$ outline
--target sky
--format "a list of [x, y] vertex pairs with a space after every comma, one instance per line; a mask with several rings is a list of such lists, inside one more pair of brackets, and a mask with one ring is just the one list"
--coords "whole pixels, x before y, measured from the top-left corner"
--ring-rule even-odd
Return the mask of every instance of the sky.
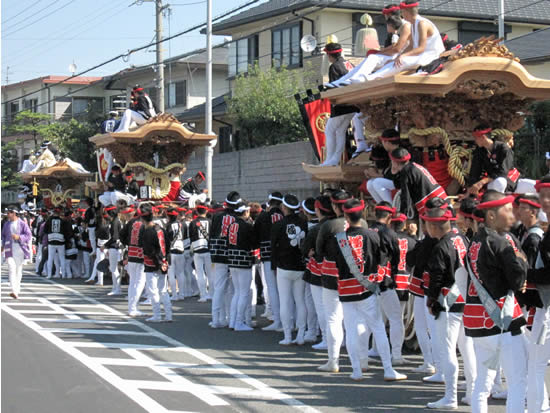
[[[92, 67], [133, 48], [145, 45], [153, 41], [155, 34], [155, 5], [152, 1], [118, 0], [1, 0], [1, 36], [2, 40], [1, 85], [6, 84], [6, 75], [9, 84], [46, 75], [71, 75], [69, 67], [73, 62], [77, 67], [77, 73]], [[164, 5], [170, 4], [170, 15], [164, 18], [164, 37], [206, 21], [206, 0], [163, 0]], [[164, 58], [174, 56], [206, 46], [206, 37], [197, 30], [164, 43]], [[125, 62], [120, 59], [86, 74], [85, 76], [107, 76], [131, 65], [151, 63], [155, 61], [155, 47], [132, 54], [129, 61]], [[246, 0], [213, 0], [213, 17], [217, 16], [247, 2]], [[222, 42], [224, 37], [214, 36], [214, 44]]]

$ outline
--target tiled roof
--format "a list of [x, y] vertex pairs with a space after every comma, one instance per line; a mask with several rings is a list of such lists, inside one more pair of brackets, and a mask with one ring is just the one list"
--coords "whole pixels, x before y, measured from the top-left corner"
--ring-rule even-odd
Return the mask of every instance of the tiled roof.
[[[8, 88], [21, 87], [27, 84], [38, 81], [44, 84], [48, 84], [57, 83], [64, 80], [69, 78], [71, 76], [48, 75], [19, 82], [2, 86], [2, 89]], [[99, 81], [103, 79], [102, 77], [88, 77], [79, 76], [63, 82], [63, 84], [82, 85], [88, 85], [95, 82]]]
[[[379, 11], [389, 2], [386, 0], [270, 0], [257, 6], [244, 11], [213, 25], [213, 31], [219, 33], [225, 30], [256, 21], [315, 6], [322, 7], [352, 9], [368, 11]], [[420, 13], [429, 16], [438, 16], [479, 19], [486, 20], [494, 20], [498, 13], [498, 6], [499, 0], [421, 0]], [[548, 1], [541, 1], [536, 3], [532, 0], [515, 0], [505, 2], [505, 22], [521, 22], [537, 24], [550, 24], [550, 9]]]
[[526, 62], [536, 60], [550, 60], [550, 28], [542, 29], [517, 37], [506, 42], [505, 44], [511, 52], [512, 52], [523, 61]]

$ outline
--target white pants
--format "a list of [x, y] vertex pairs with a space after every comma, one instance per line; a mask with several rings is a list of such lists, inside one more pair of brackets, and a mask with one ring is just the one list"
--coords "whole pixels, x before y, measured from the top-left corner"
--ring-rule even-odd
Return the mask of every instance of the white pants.
[[302, 337], [305, 333], [307, 312], [305, 304], [305, 283], [303, 280], [303, 271], [292, 271], [279, 268], [277, 270], [277, 284], [279, 292], [280, 304], [280, 314], [285, 336], [290, 335], [293, 327], [293, 318], [294, 314], [293, 309], [295, 305], [296, 311], [296, 325], [298, 329], [298, 335]]
[[463, 324], [463, 322], [459, 332], [458, 341], [458, 348], [462, 357], [463, 363], [464, 376], [465, 376], [467, 385], [466, 394], [467, 396], [471, 396], [472, 394], [474, 383], [477, 375], [476, 370], [476, 360], [474, 346], [472, 337], [466, 336]]
[[77, 258], [73, 259], [69, 259], [67, 256], [65, 259], [65, 268], [64, 277], [71, 279], [72, 278], [77, 278], [77, 274], [79, 277], [79, 272], [77, 264], [78, 264], [78, 260]]
[[231, 267], [229, 268], [234, 289], [234, 294], [232, 300], [229, 326], [232, 328], [244, 323], [245, 321], [247, 309], [250, 306], [251, 300], [252, 268], [237, 268]]
[[6, 260], [8, 266], [10, 286], [14, 295], [19, 296], [20, 292], [20, 288], [22, 277], [22, 273], [24, 258], [24, 253], [22, 249], [18, 243], [12, 240], [12, 257], [8, 257]]
[[393, 202], [392, 197], [392, 192], [395, 188], [393, 181], [385, 178], [372, 178], [367, 181], [367, 189], [376, 202], [377, 203], [384, 201], [391, 204]]
[[340, 354], [340, 349], [344, 338], [343, 321], [343, 313], [342, 304], [339, 299], [338, 291], [325, 288], [322, 291], [323, 305], [325, 312], [327, 329], [326, 330], [326, 340], [328, 348], [328, 354], [329, 360], [338, 361]]
[[346, 132], [355, 113], [348, 113], [340, 116], [330, 117], [327, 122], [325, 127], [326, 147], [326, 155], [325, 162], [337, 165], [343, 152], [344, 152], [346, 139]]
[[98, 199], [103, 206], [116, 205], [117, 201], [121, 200], [125, 201], [129, 205], [134, 204], [137, 198], [129, 194], [118, 191], [108, 191], [99, 196]]
[[130, 127], [133, 122], [139, 126], [140, 125], [145, 124], [147, 120], [139, 113], [130, 109], [126, 109], [123, 115], [119, 126], [115, 133], [124, 132], [128, 132]]
[[96, 240], [96, 228], [94, 227], [88, 227], [87, 230], [90, 243], [92, 247], [92, 254], [96, 252], [97, 247]]
[[359, 148], [359, 144], [366, 145], [366, 138], [364, 133], [364, 129], [365, 125], [364, 123], [367, 118], [360, 111], [353, 116], [352, 120], [354, 131], [354, 136], [356, 143]]
[[367, 76], [371, 74], [375, 69], [380, 67], [392, 60], [395, 56], [379, 54], [371, 54], [345, 75], [334, 82], [330, 84], [337, 86], [347, 85], [355, 83], [359, 83], [367, 81]]
[[159, 272], [145, 272], [146, 277], [148, 293], [152, 303], [153, 317], [157, 318], [161, 318], [161, 301], [164, 309], [166, 319], [172, 319], [172, 310], [170, 298], [167, 289], [167, 275]]
[[83, 278], [85, 278], [90, 276], [90, 252], [86, 251], [81, 251], [81, 264], [82, 264], [81, 268], [83, 272]]
[[436, 335], [439, 342], [439, 347], [441, 351], [440, 356], [442, 372], [445, 378], [445, 399], [451, 403], [457, 402], [457, 392], [458, 374], [459, 366], [456, 352], [459, 333], [462, 326], [462, 313], [450, 312], [442, 311], [435, 321], [435, 326], [437, 331]]
[[221, 325], [227, 323], [226, 300], [226, 296], [228, 288], [229, 274], [229, 269], [227, 264], [221, 263], [215, 263], [214, 266], [215, 283], [214, 290], [214, 295], [212, 301], [212, 320], [213, 324]]
[[[544, 408], [548, 408], [548, 398], [545, 387], [545, 375], [550, 357], [550, 309], [537, 308], [536, 311], [530, 338], [528, 345], [528, 387], [527, 399], [528, 413], [540, 413]], [[542, 335], [545, 339], [544, 344], [539, 345], [537, 342]]]
[[269, 299], [268, 289], [265, 275], [264, 271], [264, 267], [262, 263], [258, 264], [258, 266], [260, 273], [260, 274], [263, 290], [262, 288], [265, 307], [265, 312], [267, 313], [271, 313], [271, 307]]
[[204, 253], [195, 253], [193, 256], [200, 294], [200, 297], [204, 299], [211, 297], [211, 292], [213, 284], [212, 275], [212, 268], [211, 257], [209, 251]]
[[109, 270], [112, 276], [112, 291], [117, 294], [121, 292], [121, 276], [118, 268], [118, 264], [120, 256], [120, 251], [115, 248], [109, 248], [108, 254], [109, 262]]
[[48, 257], [47, 268], [48, 276], [51, 276], [54, 263], [55, 259], [56, 272], [55, 276], [60, 273], [62, 277], [64, 276], [65, 264], [65, 245], [48, 245]]
[[525, 404], [527, 381], [527, 358], [524, 338], [521, 334], [512, 337], [511, 333], [506, 333], [501, 335], [496, 335], [484, 337], [474, 337], [473, 339], [476, 358], [476, 366], [477, 374], [472, 395], [472, 403], [471, 405], [473, 413], [487, 413], [488, 409], [487, 400], [490, 395], [496, 373], [496, 371], [488, 368], [486, 362], [494, 357], [496, 349], [500, 346], [500, 362], [507, 380], [508, 388], [508, 392], [506, 406], [506, 412], [511, 413], [524, 412]]
[[428, 51], [416, 56], [407, 56], [401, 59], [402, 61], [402, 65], [398, 67], [395, 65], [394, 61], [390, 61], [383, 66], [383, 67], [371, 74], [366, 76], [367, 81], [395, 75], [402, 72], [417, 68], [419, 66], [425, 65], [439, 58], [438, 54], [432, 51]]
[[395, 289], [388, 289], [380, 293], [378, 300], [383, 314], [385, 315], [389, 322], [390, 330], [390, 340], [392, 349], [391, 349], [393, 358], [398, 359], [402, 358], [402, 349], [404, 338], [404, 331], [403, 318], [401, 306], [398, 296]]
[[195, 272], [193, 270], [193, 258], [190, 251], [185, 251], [183, 255], [184, 257], [184, 262], [183, 266], [184, 270], [184, 276], [183, 293], [185, 297], [191, 297], [197, 295], [199, 292], [197, 280]]
[[263, 261], [262, 265], [267, 286], [267, 293], [269, 297], [269, 302], [271, 307], [274, 323], [281, 323], [280, 312], [280, 308], [279, 293], [277, 287], [277, 283], [275, 275], [275, 271], [271, 268], [271, 261]]
[[129, 276], [128, 299], [128, 311], [129, 313], [137, 311], [138, 304], [144, 288], [146, 283], [146, 279], [144, 269], [144, 264], [136, 262], [128, 262], [127, 269]]
[[[529, 179], [518, 179], [517, 186], [514, 192], [519, 194], [532, 193], [536, 193], [535, 185], [537, 181]], [[504, 177], [500, 177], [490, 182], [487, 186], [488, 189], [497, 191], [503, 193], [505, 192], [508, 185], [508, 180]]]
[[90, 277], [90, 280], [94, 280], [97, 275], [98, 281], [98, 283], [102, 285], [103, 281], [104, 273], [100, 271], [98, 271], [97, 266], [101, 261], [105, 259], [105, 251], [100, 248], [96, 248], [96, 257], [92, 273]]
[[27, 173], [32, 171], [33, 170], [35, 166], [30, 160], [26, 159], [27, 160], [24, 160], [23, 164], [19, 172], [20, 173]]
[[[371, 331], [374, 337], [384, 368], [391, 368], [391, 361], [390, 348], [387, 337], [378, 302], [378, 296], [372, 295], [365, 300], [350, 302], [342, 302], [343, 315], [346, 332], [346, 346], [348, 354], [350, 358], [353, 370], [359, 372], [361, 371], [361, 348], [365, 349], [369, 347], [366, 339]], [[364, 324], [366, 328], [359, 328]], [[369, 359], [365, 356], [365, 360]]]
[[434, 364], [430, 339], [428, 332], [428, 328], [425, 309], [424, 310], [425, 303], [423, 297], [414, 296], [414, 304], [413, 308], [414, 320], [415, 333], [424, 359], [424, 363], [432, 365]]
[[310, 286], [312, 297], [315, 307], [317, 317], [322, 336], [322, 341], [326, 341], [326, 328], [327, 330], [326, 322], [326, 318], [325, 311], [323, 303], [323, 287], [314, 284], [310, 284]]
[[172, 253], [170, 255], [170, 260], [171, 262], [168, 271], [168, 278], [170, 286], [171, 293], [173, 298], [183, 299], [184, 297], [185, 271], [185, 257], [183, 253], [180, 254]]
[[304, 301], [306, 309], [307, 317], [306, 315], [307, 323], [307, 336], [311, 338], [317, 337], [319, 332], [319, 326], [317, 314], [312, 292], [312, 284], [305, 283], [304, 297]]
[[423, 306], [427, 323], [431, 346], [433, 359], [435, 367], [437, 372], [442, 372], [441, 359], [441, 352], [440, 341], [438, 338], [438, 333], [436, 325], [436, 321], [434, 317], [430, 312], [426, 304], [427, 300], [427, 297], [424, 297], [424, 304]]

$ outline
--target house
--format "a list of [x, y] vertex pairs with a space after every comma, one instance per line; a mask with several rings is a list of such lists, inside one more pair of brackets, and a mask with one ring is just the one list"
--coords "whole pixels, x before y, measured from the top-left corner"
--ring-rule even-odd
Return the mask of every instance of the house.
[[[51, 115], [52, 120], [86, 119], [90, 114], [102, 116], [109, 110], [110, 104], [121, 92], [113, 90], [106, 93], [102, 84], [102, 77], [87, 77], [79, 76], [72, 78], [65, 76], [48, 75], [12, 84], [2, 86], [2, 120], [3, 126], [9, 125], [17, 113], [24, 110]], [[20, 165], [24, 157], [35, 150], [35, 144], [34, 137], [30, 135], [6, 135], [2, 134], [2, 143], [9, 142], [17, 139], [19, 143], [16, 148]]]
[[[164, 71], [165, 83], [165, 112], [169, 112], [180, 118], [183, 113], [189, 109], [198, 106], [203, 105], [206, 100], [206, 53], [203, 48], [192, 52], [166, 59]], [[131, 89], [138, 83], [146, 91], [155, 103], [157, 99], [157, 91], [155, 69], [155, 64], [136, 68], [130, 67], [110, 76], [105, 77], [102, 82], [106, 90], [121, 90], [129, 97]], [[213, 49], [212, 62], [212, 89], [214, 98], [227, 94], [230, 86], [227, 77], [227, 68], [228, 50], [225, 46]], [[195, 129], [202, 132], [205, 124], [203, 112], [202, 117], [193, 117], [193, 119], [179, 119], [186, 122], [191, 122]], [[214, 124], [213, 128], [215, 133], [219, 132], [220, 125]]]
[[507, 41], [505, 44], [515, 55], [521, 59], [521, 62], [532, 75], [542, 78], [550, 78], [550, 46], [550, 27], [534, 31]]
[[[300, 41], [305, 34], [312, 34], [322, 46], [328, 35], [335, 35], [343, 46], [346, 56], [353, 55], [357, 33], [364, 28], [360, 21], [361, 17], [365, 12], [371, 14], [381, 43], [386, 35], [386, 28], [380, 10], [389, 2], [381, 0], [271, 0], [212, 25], [214, 34], [231, 36], [235, 41], [230, 49], [228, 63], [230, 76], [246, 72], [248, 65], [256, 61], [263, 67], [286, 65], [290, 68], [301, 68], [307, 60], [315, 58], [315, 54], [303, 52], [300, 47]], [[482, 36], [498, 34], [497, 18], [499, 0], [456, 0], [452, 1], [430, 0], [421, 0], [420, 5], [420, 13], [433, 21], [441, 32], [447, 33], [450, 38], [465, 45]], [[517, 0], [513, 2], [506, 2], [505, 19], [505, 38], [509, 40], [528, 34], [536, 30], [550, 26], [550, 10], [544, 2], [533, 2], [529, 0]], [[311, 61], [326, 70], [326, 65], [321, 65], [318, 59]]]

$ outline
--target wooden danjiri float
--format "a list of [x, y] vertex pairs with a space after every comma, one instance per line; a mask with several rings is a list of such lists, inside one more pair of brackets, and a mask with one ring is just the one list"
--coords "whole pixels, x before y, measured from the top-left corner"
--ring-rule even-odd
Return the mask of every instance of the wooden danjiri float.
[[48, 208], [60, 206], [72, 207], [72, 196], [80, 194], [81, 186], [83, 183], [93, 177], [93, 174], [84, 170], [80, 165], [75, 163], [69, 159], [65, 159], [59, 161], [52, 166], [43, 168], [33, 172], [27, 172], [22, 174], [23, 181], [33, 186], [33, 196], [37, 196], [39, 191], [42, 193], [44, 205]]
[[[550, 81], [532, 77], [507, 48], [500, 44], [500, 39], [482, 38], [461, 49], [445, 63], [442, 71], [433, 75], [420, 75], [413, 72], [403, 72], [393, 76], [330, 90], [320, 95], [334, 104], [350, 104], [358, 106], [361, 112], [368, 117], [365, 126], [365, 134], [371, 143], [375, 143], [383, 130], [399, 126], [402, 139], [409, 140], [410, 146], [423, 152], [423, 164], [447, 191], [449, 195], [455, 194], [463, 187], [470, 168], [474, 143], [472, 132], [477, 125], [485, 124], [493, 129], [493, 135], [513, 145], [513, 136], [524, 124], [526, 113], [533, 102], [550, 99]], [[302, 168], [316, 180], [357, 188], [365, 179], [364, 171], [373, 165], [369, 158], [369, 153], [363, 153], [356, 158], [336, 166], [322, 167], [304, 164]]]
[[[145, 124], [128, 132], [98, 134], [89, 139], [95, 144], [99, 151], [107, 150], [123, 171], [130, 170], [135, 174], [135, 178], [140, 186], [140, 198], [156, 201], [175, 201], [180, 187], [180, 175], [186, 171], [186, 163], [189, 157], [195, 149], [201, 146], [208, 146], [218, 136], [195, 133], [185, 127], [171, 114], [163, 113], [149, 119]], [[90, 182], [86, 184], [97, 193], [107, 189], [102, 182]], [[99, 163], [100, 172], [108, 166], [102, 156]]]

